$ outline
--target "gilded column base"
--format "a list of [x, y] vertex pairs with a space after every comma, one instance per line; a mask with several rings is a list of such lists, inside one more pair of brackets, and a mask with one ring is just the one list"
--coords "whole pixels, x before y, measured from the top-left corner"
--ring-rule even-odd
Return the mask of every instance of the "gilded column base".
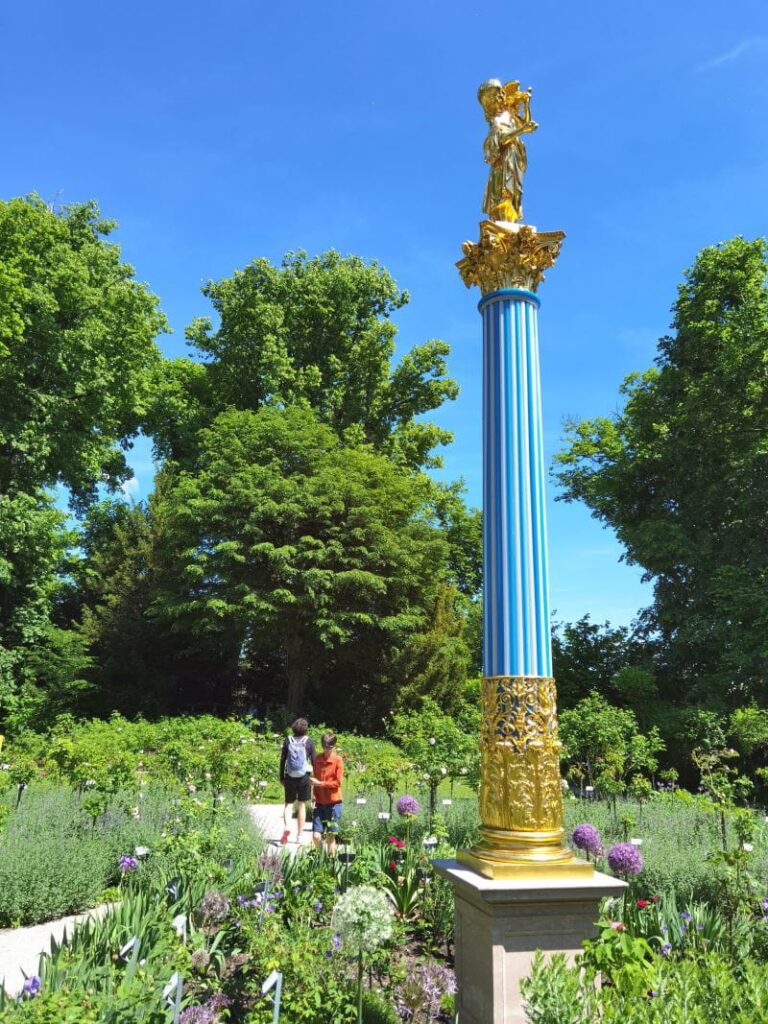
[[594, 872], [594, 865], [575, 856], [563, 843], [563, 830], [548, 832], [514, 832], [481, 827], [481, 841], [470, 850], [457, 850], [456, 859], [484, 877], [491, 879], [532, 878], [564, 879], [591, 877]]
[[517, 877], [582, 878], [593, 874], [593, 865], [575, 856], [564, 844], [562, 791], [559, 767], [560, 744], [557, 731], [555, 680], [547, 677], [490, 676], [483, 679], [481, 729], [480, 842], [471, 851], [459, 851], [456, 858], [487, 878], [498, 879]]

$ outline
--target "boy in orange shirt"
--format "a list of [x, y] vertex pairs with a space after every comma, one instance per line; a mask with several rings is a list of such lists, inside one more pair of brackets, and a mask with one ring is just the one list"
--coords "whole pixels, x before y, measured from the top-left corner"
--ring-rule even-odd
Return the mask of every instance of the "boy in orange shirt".
[[343, 761], [335, 750], [337, 739], [335, 734], [328, 732], [322, 735], [322, 752], [315, 757], [311, 779], [315, 801], [312, 826], [314, 844], [319, 850], [325, 838], [327, 854], [334, 854], [336, 847], [336, 840], [342, 813], [342, 805]]

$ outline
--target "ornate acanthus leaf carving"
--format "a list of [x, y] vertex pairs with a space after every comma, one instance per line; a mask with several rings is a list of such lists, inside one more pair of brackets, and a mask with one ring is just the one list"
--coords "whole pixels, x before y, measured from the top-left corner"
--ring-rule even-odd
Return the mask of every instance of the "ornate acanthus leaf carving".
[[564, 232], [537, 232], [533, 226], [486, 220], [480, 223], [480, 240], [476, 243], [469, 241], [463, 242], [464, 257], [456, 263], [466, 287], [478, 285], [484, 295], [505, 288], [521, 288], [534, 291], [544, 278], [544, 271], [552, 267], [557, 259], [565, 236]]
[[482, 824], [488, 828], [521, 831], [539, 831], [561, 828], [563, 811], [560, 772], [560, 743], [557, 730], [555, 683], [553, 679], [538, 677], [485, 677], [482, 687], [480, 815]]

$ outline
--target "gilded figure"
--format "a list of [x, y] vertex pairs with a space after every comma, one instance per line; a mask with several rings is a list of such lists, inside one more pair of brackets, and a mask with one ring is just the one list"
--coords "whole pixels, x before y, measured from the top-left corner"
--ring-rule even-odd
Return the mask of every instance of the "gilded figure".
[[514, 81], [503, 85], [497, 78], [483, 82], [478, 91], [478, 97], [490, 129], [484, 142], [484, 158], [491, 166], [483, 201], [483, 209], [491, 221], [513, 223], [522, 219], [522, 184], [527, 162], [526, 151], [522, 136], [535, 130], [538, 126], [531, 118], [530, 111], [531, 89], [521, 90], [519, 82]]

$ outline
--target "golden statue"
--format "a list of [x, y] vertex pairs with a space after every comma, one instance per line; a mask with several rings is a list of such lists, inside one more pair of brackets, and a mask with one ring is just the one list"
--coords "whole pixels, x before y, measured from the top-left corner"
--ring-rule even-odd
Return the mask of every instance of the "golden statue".
[[538, 126], [531, 118], [530, 111], [531, 89], [520, 90], [520, 82], [514, 81], [503, 85], [497, 78], [485, 82], [479, 87], [478, 98], [490, 128], [484, 143], [484, 159], [491, 167], [483, 201], [483, 210], [492, 221], [513, 223], [522, 219], [522, 182], [527, 163], [526, 151], [522, 136], [536, 130]]
[[530, 225], [522, 224], [522, 187], [527, 158], [523, 136], [539, 128], [530, 115], [531, 89], [521, 90], [518, 80], [503, 85], [499, 79], [490, 79], [479, 87], [477, 95], [490, 127], [484, 143], [484, 158], [491, 166], [483, 201], [483, 209], [489, 219], [480, 222], [480, 237], [477, 242], [467, 241], [462, 245], [464, 257], [456, 264], [467, 287], [478, 285], [484, 295], [503, 288], [521, 288], [535, 292], [544, 277], [544, 272], [555, 264], [565, 235], [562, 231], [540, 232]]

